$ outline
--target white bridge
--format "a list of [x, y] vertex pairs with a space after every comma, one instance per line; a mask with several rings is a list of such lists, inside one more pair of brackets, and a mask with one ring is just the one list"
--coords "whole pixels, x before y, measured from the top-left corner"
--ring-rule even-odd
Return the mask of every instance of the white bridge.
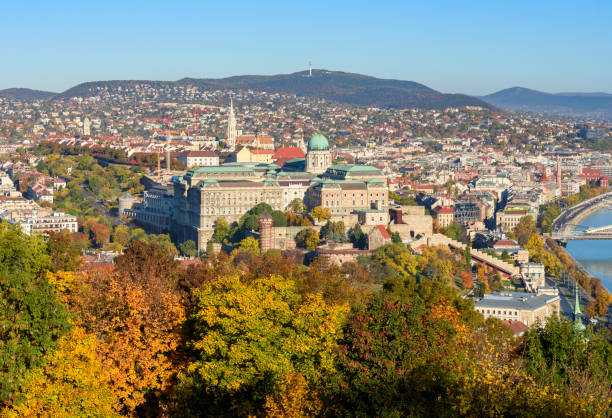
[[551, 234], [551, 238], [562, 241], [573, 240], [612, 240], [612, 225], [604, 225], [606, 226], [595, 227], [589, 228], [583, 231], [561, 232], [554, 232]]

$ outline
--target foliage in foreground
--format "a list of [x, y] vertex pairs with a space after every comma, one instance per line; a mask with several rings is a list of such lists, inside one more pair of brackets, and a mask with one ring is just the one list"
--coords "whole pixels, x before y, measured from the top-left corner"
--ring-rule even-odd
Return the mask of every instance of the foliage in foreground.
[[[0, 229], [0, 313], [2, 340], [0, 347], [0, 386], [4, 402], [3, 416], [43, 415], [216, 416], [589, 416], [610, 414], [612, 354], [609, 332], [576, 334], [567, 320], [553, 320], [519, 340], [512, 339], [508, 328], [495, 319], [484, 320], [458, 292], [466, 272], [466, 254], [455, 254], [443, 248], [428, 248], [418, 257], [401, 244], [385, 245], [372, 256], [340, 267], [315, 261], [309, 266], [302, 265], [299, 253], [271, 251], [260, 257], [246, 246], [228, 256], [222, 253], [182, 267], [165, 248], [146, 242], [132, 241], [114, 265], [79, 265], [72, 251], [64, 252], [57, 246], [2, 225]], [[542, 243], [533, 241], [530, 250], [543, 257]]]

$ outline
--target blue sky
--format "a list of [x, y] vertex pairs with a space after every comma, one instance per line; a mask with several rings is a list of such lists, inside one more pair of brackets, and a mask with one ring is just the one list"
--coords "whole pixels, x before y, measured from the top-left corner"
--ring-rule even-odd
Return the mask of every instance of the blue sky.
[[21, 87], [60, 91], [84, 81], [115, 79], [143, 79], [174, 80], [186, 77], [222, 77], [231, 75], [288, 73], [305, 69], [310, 59], [315, 67], [416, 81], [444, 92], [458, 92], [479, 95], [514, 86], [522, 86], [550, 92], [571, 91], [612, 91], [612, 2], [600, 1], [407, 1], [226, 1], [61, 1], [4, 1], [0, 2], [0, 88]]

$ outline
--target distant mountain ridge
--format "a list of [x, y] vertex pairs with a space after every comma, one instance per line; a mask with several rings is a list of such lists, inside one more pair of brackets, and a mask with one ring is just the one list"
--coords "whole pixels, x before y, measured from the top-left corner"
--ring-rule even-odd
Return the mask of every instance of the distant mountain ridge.
[[0, 98], [9, 99], [13, 99], [26, 101], [39, 100], [44, 100], [48, 99], [57, 95], [57, 93], [45, 91], [36, 90], [25, 88], [7, 88], [9, 89], [0, 90]]
[[513, 87], [479, 98], [493, 105], [503, 109], [547, 113], [561, 115], [574, 116], [612, 120], [612, 94], [598, 92], [594, 93], [559, 93], [555, 94], [547, 93], [521, 87]]
[[389, 79], [381, 79], [364, 75], [324, 70], [313, 70], [312, 77], [305, 71], [290, 74], [270, 75], [248, 75], [214, 79], [185, 78], [174, 82], [158, 81], [123, 81], [119, 80], [82, 83], [58, 95], [59, 98], [82, 97], [92, 94], [91, 89], [97, 87], [125, 87], [139, 83], [145, 83], [155, 86], [190, 84], [203, 89], [248, 89], [272, 93], [293, 94], [300, 96], [320, 98], [341, 103], [371, 107], [443, 109], [449, 107], [478, 106], [492, 109], [493, 106], [477, 98], [460, 94], [445, 94], [415, 82]]

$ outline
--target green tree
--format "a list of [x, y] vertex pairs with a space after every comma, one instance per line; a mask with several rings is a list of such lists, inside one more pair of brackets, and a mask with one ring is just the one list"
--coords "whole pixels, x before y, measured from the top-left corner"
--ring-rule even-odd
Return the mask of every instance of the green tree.
[[10, 272], [22, 272], [31, 273], [36, 276], [40, 275], [50, 266], [51, 258], [48, 254], [47, 246], [44, 241], [40, 236], [36, 235], [29, 236], [24, 234], [19, 226], [12, 226], [5, 222], [0, 222], [0, 267], [5, 267]]
[[51, 350], [56, 342], [69, 327], [68, 316], [53, 290], [42, 273], [49, 265], [50, 258], [47, 254], [45, 243], [40, 237], [25, 235], [18, 229], [0, 223], [0, 399], [5, 400], [18, 388], [18, 380], [26, 371], [39, 365], [43, 359], [44, 354]]
[[469, 245], [467, 245], [465, 251], [465, 260], [466, 266], [470, 267], [471, 265], [472, 258], [471, 255], [471, 246]]
[[217, 243], [222, 243], [228, 236], [230, 234], [231, 228], [227, 221], [223, 218], [218, 218], [216, 221], [213, 236], [213, 241]]
[[240, 251], [249, 253], [254, 254], [259, 254], [260, 251], [259, 244], [258, 240], [253, 237], [247, 237], [240, 242], [239, 249]]
[[273, 210], [270, 214], [272, 217], [274, 221], [273, 226], [276, 227], [282, 227], [287, 226], [287, 219], [285, 215], [282, 211]]
[[348, 322], [344, 327], [336, 364], [337, 373], [332, 380], [328, 394], [336, 414], [356, 416], [407, 416], [411, 415], [440, 416], [447, 414], [457, 393], [447, 390], [459, 384], [461, 376], [460, 371], [469, 359], [468, 350], [463, 350], [458, 343], [463, 334], [463, 328], [457, 320], [457, 311], [447, 305], [437, 305], [427, 309], [417, 297], [411, 304], [390, 300], [381, 295], [373, 298], [366, 306], [354, 310]]
[[196, 257], [198, 253], [196, 243], [192, 240], [187, 240], [180, 244], [179, 248], [182, 254], [187, 257]]
[[305, 213], [306, 209], [302, 199], [298, 198], [296, 198], [292, 200], [288, 206], [288, 209], [297, 214], [301, 213]]
[[462, 226], [455, 222], [452, 223], [452, 224], [447, 227], [445, 231], [445, 235], [450, 238], [457, 241], [461, 241], [463, 234]]
[[571, 322], [565, 319], [551, 316], [543, 326], [530, 328], [522, 348], [526, 360], [525, 365], [526, 370], [540, 385], [548, 385], [553, 384], [567, 394], [576, 394], [587, 399], [591, 396], [596, 399], [610, 398], [612, 381], [612, 345], [609, 341], [609, 334], [603, 333], [594, 333], [588, 329], [586, 337], [574, 330]]
[[356, 248], [363, 249], [367, 248], [367, 235], [363, 231], [360, 225], [357, 222], [353, 227], [350, 234], [351, 241]]
[[206, 255], [210, 258], [214, 257], [215, 253], [213, 244], [213, 240], [212, 239], [208, 241], [206, 247]]
[[121, 225], [117, 225], [114, 229], [112, 235], [112, 240], [117, 243], [125, 247], [127, 246], [130, 240], [130, 230], [127, 226]]

